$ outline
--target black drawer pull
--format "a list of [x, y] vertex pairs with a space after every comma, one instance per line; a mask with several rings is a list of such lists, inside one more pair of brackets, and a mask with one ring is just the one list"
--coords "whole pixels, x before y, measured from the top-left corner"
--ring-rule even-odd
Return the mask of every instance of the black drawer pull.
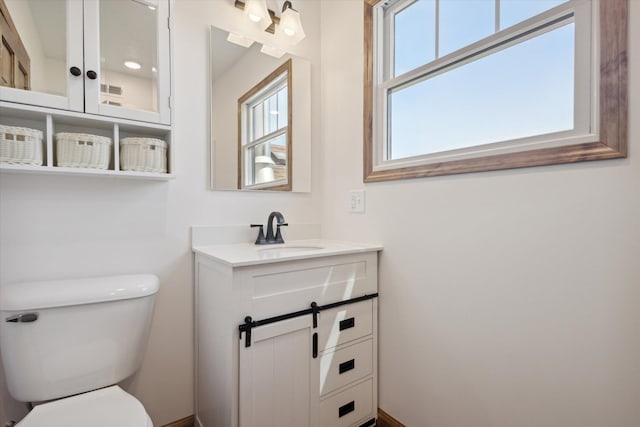
[[346, 329], [353, 328], [355, 325], [355, 318], [353, 317], [351, 318], [340, 321], [339, 326], [339, 330], [341, 331]]
[[354, 411], [355, 407], [355, 403], [356, 402], [352, 401], [344, 405], [339, 408], [339, 418], [344, 416]]
[[342, 374], [349, 371], [354, 369], [355, 367], [355, 358], [350, 360], [339, 364], [339, 374]]

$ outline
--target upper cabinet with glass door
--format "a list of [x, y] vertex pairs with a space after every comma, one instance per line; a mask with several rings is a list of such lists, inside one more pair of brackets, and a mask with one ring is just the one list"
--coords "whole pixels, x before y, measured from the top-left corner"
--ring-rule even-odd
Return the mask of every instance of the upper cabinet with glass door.
[[170, 124], [169, 0], [0, 0], [2, 40], [0, 90], [0, 100], [153, 123]]

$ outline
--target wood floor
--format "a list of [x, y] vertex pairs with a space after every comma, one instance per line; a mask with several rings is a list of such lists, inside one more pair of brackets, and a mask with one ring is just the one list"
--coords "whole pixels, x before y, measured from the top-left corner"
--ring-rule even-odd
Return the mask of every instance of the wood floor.
[[194, 427], [194, 416], [192, 415], [165, 425], [161, 427]]
[[378, 417], [376, 427], [405, 427], [405, 425], [401, 423], [384, 411], [378, 407]]

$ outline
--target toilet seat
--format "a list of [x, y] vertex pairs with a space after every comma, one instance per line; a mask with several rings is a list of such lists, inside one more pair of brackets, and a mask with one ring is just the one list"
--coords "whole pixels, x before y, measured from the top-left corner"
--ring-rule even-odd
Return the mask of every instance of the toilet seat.
[[84, 427], [88, 426], [97, 427], [153, 427], [152, 422], [141, 403], [134, 397], [123, 390], [118, 386], [109, 387], [38, 405], [21, 421], [17, 425], [17, 427]]

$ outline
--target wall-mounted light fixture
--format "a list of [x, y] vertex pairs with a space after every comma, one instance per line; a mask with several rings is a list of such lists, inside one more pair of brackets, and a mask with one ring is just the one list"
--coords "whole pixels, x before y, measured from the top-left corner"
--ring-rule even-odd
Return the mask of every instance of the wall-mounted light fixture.
[[279, 58], [283, 56], [286, 52], [283, 50], [276, 47], [271, 46], [264, 44], [263, 44], [261, 49], [261, 53], [277, 58]]
[[292, 8], [292, 3], [288, 0], [284, 2], [279, 24], [276, 28], [275, 36], [289, 45], [294, 45], [298, 43], [306, 37], [302, 25], [299, 12]]
[[[275, 35], [275, 45], [293, 46], [306, 37], [302, 24], [299, 12], [293, 9], [291, 1], [288, 0], [284, 1], [280, 17], [276, 16], [275, 12], [267, 8], [266, 4], [266, 0], [235, 0], [235, 7], [242, 9], [251, 22], [261, 22], [261, 29]], [[264, 46], [261, 52], [274, 55], [266, 52], [283, 52], [282, 49], [271, 46]], [[257, 21], [259, 15], [261, 18]], [[281, 53], [278, 57], [283, 55]]]
[[254, 40], [245, 36], [231, 32], [230, 32], [227, 38], [227, 42], [228, 41], [246, 48], [250, 47], [253, 44]]
[[250, 21], [256, 25], [262, 30], [264, 30], [270, 26], [272, 21], [266, 4], [266, 0], [246, 0], [244, 4], [244, 14]]

